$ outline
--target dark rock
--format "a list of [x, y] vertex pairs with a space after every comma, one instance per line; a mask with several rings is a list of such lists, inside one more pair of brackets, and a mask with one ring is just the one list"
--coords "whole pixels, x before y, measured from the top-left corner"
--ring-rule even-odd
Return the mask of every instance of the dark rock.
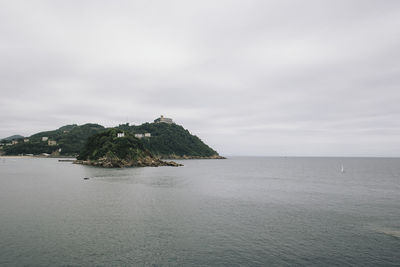
[[134, 160], [129, 161], [121, 159], [111, 159], [104, 157], [97, 160], [76, 160], [72, 163], [99, 167], [108, 168], [113, 168], [136, 167], [148, 167], [171, 166], [175, 167], [182, 166], [184, 165], [177, 163], [173, 161], [165, 161], [158, 159], [147, 157], [142, 159]]

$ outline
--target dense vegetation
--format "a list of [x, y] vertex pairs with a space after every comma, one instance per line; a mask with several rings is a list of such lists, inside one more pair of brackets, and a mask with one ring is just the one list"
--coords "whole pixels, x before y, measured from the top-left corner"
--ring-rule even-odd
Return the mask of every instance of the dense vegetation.
[[129, 133], [125, 133], [125, 137], [117, 137], [117, 133], [124, 132], [114, 128], [112, 128], [102, 132], [94, 135], [88, 138], [87, 142], [80, 154], [78, 158], [80, 160], [97, 160], [104, 157], [113, 158], [125, 159], [130, 160], [134, 160], [148, 156], [150, 156], [150, 152], [145, 149], [142, 142]]
[[[116, 128], [132, 134], [138, 134], [151, 133], [151, 138], [143, 138], [139, 140], [135, 139], [138, 143], [134, 145], [142, 146], [156, 156], [166, 158], [193, 157], [209, 157], [218, 156], [218, 153], [208, 146], [197, 137], [193, 135], [187, 130], [180, 125], [163, 123], [145, 123], [138, 126], [129, 126], [128, 124], [120, 125]], [[106, 128], [97, 124], [87, 124], [79, 126], [75, 124], [64, 126], [56, 130], [37, 133], [29, 137], [29, 141], [24, 143], [23, 139], [18, 139], [18, 144], [6, 146], [2, 146], [2, 152], [8, 155], [31, 154], [38, 154], [45, 153], [57, 155], [76, 156], [80, 153], [89, 137], [99, 133], [105, 132]], [[48, 137], [48, 140], [55, 141], [57, 145], [49, 146], [47, 141], [42, 141], [42, 137]], [[118, 141], [118, 146], [123, 145], [125, 141]], [[135, 137], [131, 136], [127, 139], [131, 141]], [[91, 138], [91, 145], [95, 145], [94, 141]], [[4, 139], [3, 144], [10, 142]], [[131, 143], [125, 145], [133, 145]]]
[[[105, 130], [103, 126], [96, 124], [87, 124], [79, 126], [75, 124], [64, 126], [56, 130], [37, 133], [29, 137], [29, 142], [24, 142], [23, 139], [19, 139], [17, 144], [10, 146], [4, 146], [3, 150], [7, 155], [30, 154], [37, 154], [46, 153], [50, 154], [61, 149], [60, 155], [77, 155], [82, 149], [88, 137]], [[56, 141], [58, 143], [54, 146], [49, 146], [47, 141], [42, 141], [42, 137], [48, 137], [48, 140]]]
[[5, 142], [13, 140], [16, 140], [24, 138], [23, 136], [19, 135], [13, 135], [2, 139], [1, 141], [0, 139], [0, 142], [4, 142], [3, 141]]
[[211, 157], [210, 156], [218, 155], [218, 153], [203, 142], [196, 136], [190, 134], [190, 132], [181, 126], [176, 124], [158, 123], [144, 123], [143, 125], [137, 126], [120, 125], [119, 128], [132, 133], [151, 133], [151, 138], [143, 138], [144, 147], [146, 148], [155, 155], [166, 158], [173, 156], [183, 157], [184, 156]]
[[48, 147], [47, 142], [35, 143], [24, 143], [23, 140], [19, 140], [18, 139], [19, 143], [11, 146], [4, 146], [3, 150], [6, 155], [10, 155], [31, 154], [38, 154], [45, 153], [50, 154], [57, 150], [57, 146], [49, 146]]

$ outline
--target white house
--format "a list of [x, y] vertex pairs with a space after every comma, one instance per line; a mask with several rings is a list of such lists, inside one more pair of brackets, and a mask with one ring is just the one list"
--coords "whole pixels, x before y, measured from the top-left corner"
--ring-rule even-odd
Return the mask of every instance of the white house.
[[18, 141], [16, 140], [12, 140], [12, 145], [18, 144]]
[[48, 137], [42, 137], [42, 141], [45, 141], [43, 142], [48, 141]]
[[134, 136], [139, 139], [143, 138], [145, 136], [142, 134], [135, 134]]
[[117, 133], [117, 137], [120, 138], [125, 136], [123, 132], [121, 133]]
[[30, 139], [26, 138], [24, 140], [25, 144], [27, 142], [29, 142], [29, 140]]
[[149, 138], [151, 137], [151, 133], [146, 133], [145, 132], [144, 137]]
[[57, 142], [52, 140], [48, 140], [48, 145], [51, 146], [56, 146], [57, 144]]

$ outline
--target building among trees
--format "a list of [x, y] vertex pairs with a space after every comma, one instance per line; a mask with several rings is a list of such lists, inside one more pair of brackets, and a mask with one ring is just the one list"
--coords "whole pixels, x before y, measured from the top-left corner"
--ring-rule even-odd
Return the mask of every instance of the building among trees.
[[139, 139], [144, 138], [150, 138], [151, 137], [151, 133], [146, 133], [142, 134], [140, 133], [138, 134], [134, 134], [135, 137]]
[[170, 118], [165, 118], [162, 114], [159, 119], [158, 117], [156, 120], [153, 121], [156, 123], [163, 123], [172, 124], [174, 123], [172, 119]]
[[57, 144], [57, 142], [53, 140], [48, 140], [48, 145], [51, 146], [56, 146]]

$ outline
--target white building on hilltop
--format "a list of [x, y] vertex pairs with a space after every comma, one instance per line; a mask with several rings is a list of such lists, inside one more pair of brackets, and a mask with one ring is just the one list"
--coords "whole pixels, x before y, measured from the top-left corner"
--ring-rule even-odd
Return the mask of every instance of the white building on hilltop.
[[125, 136], [123, 132], [121, 133], [117, 133], [117, 137], [120, 138]]
[[172, 119], [170, 118], [165, 118], [162, 114], [159, 119], [158, 117], [156, 120], [153, 121], [156, 123], [163, 123], [172, 124], [174, 123]]

